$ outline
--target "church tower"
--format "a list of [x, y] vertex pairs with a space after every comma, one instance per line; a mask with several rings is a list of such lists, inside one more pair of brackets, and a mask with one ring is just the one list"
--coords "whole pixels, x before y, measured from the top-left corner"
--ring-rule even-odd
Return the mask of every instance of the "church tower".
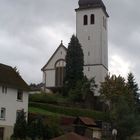
[[104, 79], [108, 72], [108, 32], [107, 21], [108, 17], [109, 17], [104, 4], [102, 1], [103, 0], [79, 0], [79, 8], [75, 10], [76, 12], [76, 33], [80, 43], [81, 43], [84, 55], [84, 73], [89, 79], [95, 77], [95, 80], [98, 85], [99, 83], [104, 81]]

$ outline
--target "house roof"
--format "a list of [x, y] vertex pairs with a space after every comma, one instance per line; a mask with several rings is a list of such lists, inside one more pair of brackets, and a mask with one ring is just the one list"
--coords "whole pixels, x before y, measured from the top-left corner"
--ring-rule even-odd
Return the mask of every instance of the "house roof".
[[29, 90], [29, 88], [27, 84], [22, 78], [11, 66], [5, 65], [0, 63], [0, 84], [3, 85], [4, 85], [16, 88], [23, 90]]
[[51, 139], [52, 140], [91, 140], [89, 138], [85, 137], [84, 137], [73, 132], [69, 132], [71, 133], [68, 133], [64, 135]]
[[40, 70], [44, 71], [45, 67], [47, 66], [54, 56], [62, 46], [66, 52], [67, 50], [68, 49], [64, 46], [62, 40], [61, 43], [57, 49], [56, 50], [48, 61], [45, 65], [46, 66], [42, 66], [44, 67]]
[[92, 118], [86, 117], [77, 117], [86, 125], [97, 125]]

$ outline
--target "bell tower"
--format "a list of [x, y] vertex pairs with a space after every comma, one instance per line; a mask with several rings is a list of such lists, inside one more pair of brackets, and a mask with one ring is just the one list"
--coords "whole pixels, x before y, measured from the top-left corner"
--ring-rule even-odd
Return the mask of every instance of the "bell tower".
[[104, 79], [108, 72], [108, 30], [107, 23], [108, 17], [109, 17], [104, 4], [102, 1], [103, 0], [79, 0], [79, 8], [76, 9], [76, 33], [79, 40], [81, 44], [83, 50], [84, 56], [84, 73], [89, 79], [95, 77], [95, 80], [98, 85], [99, 83], [104, 81]]

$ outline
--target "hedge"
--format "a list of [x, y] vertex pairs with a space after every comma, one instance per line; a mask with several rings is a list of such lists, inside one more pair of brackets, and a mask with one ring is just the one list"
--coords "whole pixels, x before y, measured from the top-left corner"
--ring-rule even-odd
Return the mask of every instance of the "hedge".
[[43, 109], [51, 112], [58, 113], [63, 115], [74, 116], [74, 117], [81, 116], [90, 117], [95, 119], [98, 120], [108, 121], [109, 119], [109, 114], [104, 112], [97, 111], [85, 109], [73, 108], [61, 106], [51, 105], [53, 104], [42, 103], [30, 102], [29, 105], [31, 107], [35, 107]]
[[55, 104], [62, 104], [60, 103], [64, 104], [62, 103], [66, 104], [67, 103], [67, 99], [63, 97], [56, 95], [52, 94], [54, 95], [49, 94], [45, 94], [44, 93], [40, 94], [33, 94], [29, 96], [29, 101], [32, 102], [44, 103]]

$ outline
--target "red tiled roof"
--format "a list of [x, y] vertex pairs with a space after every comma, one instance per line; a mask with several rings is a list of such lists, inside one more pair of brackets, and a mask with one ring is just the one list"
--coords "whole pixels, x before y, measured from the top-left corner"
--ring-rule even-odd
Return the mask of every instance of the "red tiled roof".
[[86, 125], [96, 125], [96, 124], [92, 118], [86, 117], [79, 117], [80, 120]]
[[72, 125], [75, 119], [75, 117], [61, 117], [61, 124], [64, 125]]
[[71, 133], [68, 133], [64, 135], [51, 139], [52, 140], [91, 140], [89, 138], [85, 137], [84, 137], [73, 132], [69, 132]]

